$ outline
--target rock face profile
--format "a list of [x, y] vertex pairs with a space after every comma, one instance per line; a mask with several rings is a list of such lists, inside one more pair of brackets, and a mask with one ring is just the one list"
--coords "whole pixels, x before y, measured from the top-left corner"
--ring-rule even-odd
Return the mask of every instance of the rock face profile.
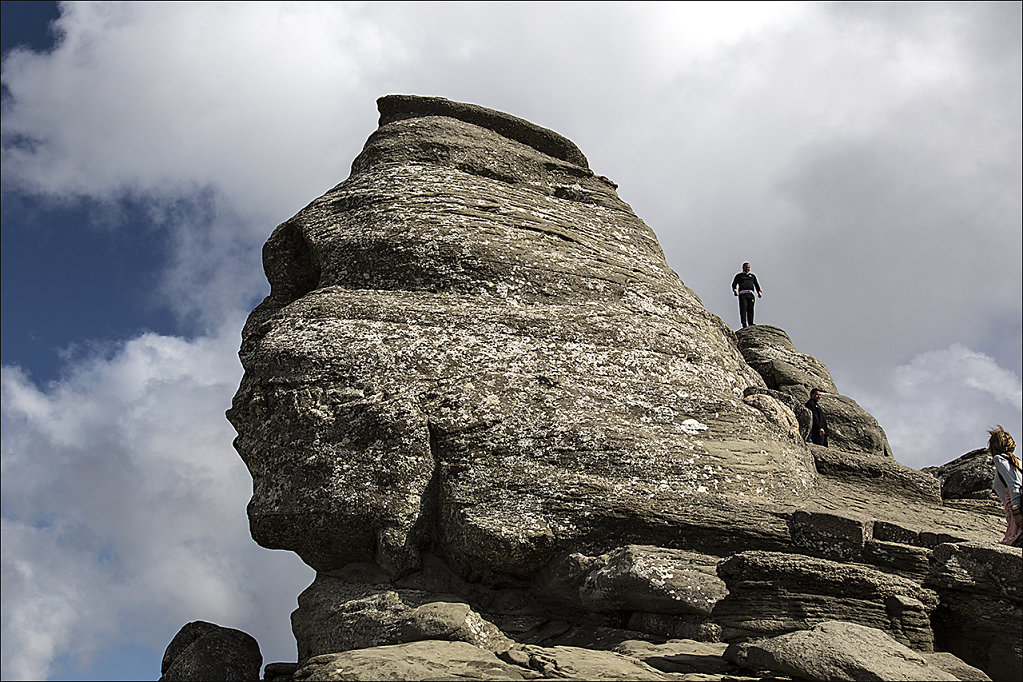
[[[1020, 595], [987, 576], [1019, 575], [1020, 551], [992, 544], [1004, 530], [998, 516], [942, 503], [939, 479], [898, 464], [877, 421], [838, 391], [822, 361], [796, 351], [784, 330], [753, 326], [736, 336], [667, 265], [654, 234], [617, 195], [615, 183], [592, 172], [583, 153], [563, 136], [504, 113], [442, 99], [392, 95], [379, 99], [380, 121], [345, 180], [275, 229], [264, 247], [264, 268], [272, 289], [244, 326], [240, 355], [245, 373], [228, 415], [238, 434], [235, 444], [254, 481], [248, 512], [252, 537], [264, 547], [294, 551], [318, 573], [292, 613], [298, 661], [266, 667], [266, 679], [677, 679], [839, 670], [832, 679], [861, 679], [834, 661], [798, 663], [771, 653], [790, 634], [807, 650], [854, 630], [855, 642], [884, 642], [893, 660], [875, 661], [881, 671], [967, 671], [977, 679], [1019, 668]], [[806, 445], [806, 387], [822, 387], [837, 432], [832, 449]], [[983, 610], [964, 617], [973, 598], [986, 600]]]

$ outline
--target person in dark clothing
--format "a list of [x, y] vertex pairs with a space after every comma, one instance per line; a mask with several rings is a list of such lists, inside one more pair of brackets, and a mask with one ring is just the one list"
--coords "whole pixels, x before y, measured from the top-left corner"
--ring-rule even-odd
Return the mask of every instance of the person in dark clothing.
[[820, 393], [818, 389], [811, 389], [810, 398], [804, 406], [812, 413], [812, 423], [808, 439], [812, 443], [826, 447], [828, 446], [828, 429], [826, 417], [819, 405], [819, 397]]
[[750, 263], [746, 262], [742, 267], [742, 271], [734, 276], [732, 283], [733, 294], [739, 299], [740, 320], [743, 328], [754, 324], [754, 308], [756, 297], [762, 297], [762, 291], [755, 274], [750, 272]]

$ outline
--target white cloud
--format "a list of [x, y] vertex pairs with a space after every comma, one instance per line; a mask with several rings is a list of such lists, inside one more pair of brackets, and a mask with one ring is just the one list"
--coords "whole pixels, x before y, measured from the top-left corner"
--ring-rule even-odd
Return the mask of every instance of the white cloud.
[[[74, 3], [63, 3], [57, 27], [64, 39], [52, 53], [13, 52], [4, 62], [3, 79], [13, 98], [4, 108], [4, 137], [17, 135], [37, 142], [29, 148], [5, 148], [4, 183], [15, 182], [37, 192], [105, 197], [127, 190], [174, 198], [214, 185], [245, 215], [286, 217], [277, 213], [327, 189], [322, 178], [341, 179], [359, 147], [348, 146], [373, 130], [372, 101], [379, 93], [367, 92], [367, 79], [402, 58], [402, 50], [383, 27], [363, 19], [359, 8], [339, 3], [200, 3], [183, 8], [172, 3]], [[355, 120], [364, 123], [354, 136], [349, 130]]]
[[45, 388], [36, 387], [15, 366], [2, 368], [2, 481], [4, 505], [3, 548], [3, 675], [5, 679], [43, 679], [53, 672], [54, 658], [66, 654], [81, 660], [98, 653], [113, 636], [161, 651], [179, 627], [190, 620], [204, 619], [256, 635], [268, 660], [292, 660], [294, 644], [286, 618], [299, 591], [311, 580], [311, 571], [292, 554], [265, 552], [249, 539], [244, 507], [251, 489], [250, 477], [231, 445], [233, 431], [223, 415], [241, 375], [235, 355], [240, 318], [226, 320], [221, 334], [190, 341], [148, 333], [74, 367], [71, 375]]
[[896, 368], [886, 383], [880, 386], [851, 385], [859, 403], [876, 417], [885, 429], [897, 460], [917, 468], [944, 464], [973, 449], [986, 446], [988, 428], [1000, 423], [1015, 435], [1021, 434], [1021, 412], [1023, 408], [1023, 385], [1019, 376], [1001, 366], [990, 356], [972, 350], [960, 344], [954, 344], [945, 349], [925, 352]]

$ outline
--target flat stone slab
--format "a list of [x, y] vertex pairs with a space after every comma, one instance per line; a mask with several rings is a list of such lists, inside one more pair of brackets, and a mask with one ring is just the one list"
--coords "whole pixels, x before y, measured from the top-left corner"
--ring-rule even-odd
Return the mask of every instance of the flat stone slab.
[[929, 661], [923, 656], [896, 641], [880, 630], [842, 621], [827, 621], [812, 628], [775, 637], [730, 645], [724, 655], [725, 659], [751, 670], [766, 669], [799, 678], [832, 682], [889, 681], [955, 681], [957, 677]]

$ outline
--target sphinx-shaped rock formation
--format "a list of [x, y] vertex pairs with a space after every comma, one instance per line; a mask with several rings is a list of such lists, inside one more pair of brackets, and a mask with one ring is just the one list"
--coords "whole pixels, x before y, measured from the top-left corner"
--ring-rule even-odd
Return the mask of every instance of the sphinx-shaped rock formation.
[[381, 124], [353, 165], [352, 176], [275, 230], [263, 252], [271, 293], [246, 324], [241, 355], [246, 374], [229, 417], [238, 430], [238, 449], [255, 478], [249, 514], [253, 537], [268, 547], [292, 549], [318, 571], [370, 559], [395, 576], [415, 569], [426, 546], [466, 572], [530, 576], [558, 553], [627, 542], [705, 549], [709, 545], [776, 546], [784, 525], [735, 523], [739, 514], [761, 516], [764, 499], [798, 500], [815, 481], [812, 460], [793, 432], [742, 400], [745, 388], [764, 384], [739, 355], [731, 332], [667, 266], [652, 231], [617, 197], [612, 183], [591, 173], [575, 146], [555, 134], [504, 114], [437, 99], [388, 97], [381, 99]]
[[[954, 616], [972, 594], [990, 600], [983, 623], [1000, 608], [1019, 626], [1018, 598], [954, 569], [956, 557], [1003, 568], [1018, 549], [969, 550], [970, 543], [1001, 537], [998, 518], [942, 504], [937, 479], [894, 462], [880, 426], [851, 400], [824, 406], [834, 415], [848, 407], [836, 448], [812, 448], [805, 443], [804, 388], [814, 384], [840, 399], [824, 364], [795, 350], [784, 331], [758, 326], [737, 338], [667, 266], [655, 236], [571, 142], [547, 129], [502, 113], [436, 98], [390, 96], [379, 99], [380, 123], [344, 181], [274, 230], [263, 251], [271, 291], [246, 322], [240, 354], [245, 374], [228, 417], [239, 433], [235, 443], [254, 480], [248, 512], [252, 536], [265, 547], [293, 550], [318, 572], [292, 617], [299, 653], [296, 680], [431, 675], [522, 679], [547, 677], [660, 679], [679, 670], [720, 674], [739, 670], [723, 657], [725, 643], [785, 635], [831, 621], [852, 622], [923, 653], [963, 640]], [[957, 649], [970, 663], [994, 669], [991, 650], [973, 644]], [[275, 665], [274, 676], [284, 677], [294, 669]]]

